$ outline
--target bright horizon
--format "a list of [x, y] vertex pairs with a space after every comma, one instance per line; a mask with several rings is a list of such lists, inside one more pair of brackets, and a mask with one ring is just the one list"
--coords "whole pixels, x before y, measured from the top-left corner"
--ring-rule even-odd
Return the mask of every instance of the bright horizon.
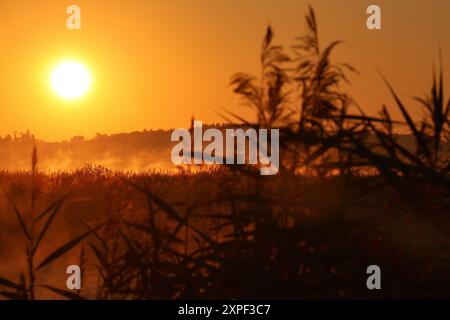
[[[22, 0], [0, 3], [0, 39], [2, 46], [0, 53], [0, 120], [0, 135], [29, 131], [39, 138], [48, 141], [63, 140], [79, 135], [89, 138], [98, 133], [106, 134], [156, 129], [187, 127], [192, 115], [206, 124], [223, 121], [217, 111], [223, 107], [251, 118], [254, 112], [240, 105], [228, 84], [231, 76], [240, 71], [259, 75], [260, 46], [266, 27], [270, 23], [275, 33], [275, 42], [289, 48], [295, 37], [304, 33], [304, 18], [310, 1], [317, 14], [321, 46], [335, 40], [345, 40], [333, 56], [333, 61], [350, 63], [360, 71], [361, 75], [351, 77], [349, 92], [368, 114], [374, 114], [386, 103], [396, 115], [392, 98], [376, 70], [381, 70], [408, 106], [414, 106], [413, 114], [420, 115], [419, 109], [410, 97], [427, 93], [430, 86], [433, 61], [438, 66], [438, 52], [441, 47], [446, 77], [449, 78], [450, 46], [448, 39], [450, 2], [417, 0], [413, 1], [376, 1], [382, 8], [383, 30], [370, 31], [365, 27], [367, 0], [324, 1], [282, 0], [248, 1], [238, 4], [232, 1], [211, 2], [203, 0], [186, 1], [176, 0], [164, 3], [139, 0], [130, 0], [126, 5], [119, 1], [75, 1], [81, 8], [82, 31], [68, 31], [65, 25], [67, 1], [42, 0], [38, 3]], [[60, 61], [78, 61], [87, 69], [94, 80], [86, 95], [69, 101], [57, 96], [50, 85], [51, 74]]]

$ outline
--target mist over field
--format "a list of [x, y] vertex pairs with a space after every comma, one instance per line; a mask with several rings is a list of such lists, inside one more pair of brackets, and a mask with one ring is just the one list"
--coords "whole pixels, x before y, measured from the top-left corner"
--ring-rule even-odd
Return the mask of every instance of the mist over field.
[[[0, 170], [9, 171], [30, 171], [30, 155], [34, 145], [36, 145], [39, 159], [39, 170], [43, 172], [72, 171], [88, 166], [100, 166], [114, 171], [133, 172], [138, 172], [154, 170], [159, 171], [173, 170], [174, 166], [171, 160], [171, 149], [178, 142], [170, 142], [172, 130], [144, 130], [135, 132], [114, 134], [110, 135], [98, 134], [94, 138], [87, 139], [81, 136], [74, 137], [70, 140], [57, 142], [47, 142], [34, 137], [31, 133], [21, 133], [0, 137]], [[397, 141], [408, 150], [414, 150], [414, 138], [410, 135], [397, 135]], [[212, 125], [211, 127], [224, 128], [224, 125]], [[449, 150], [448, 143], [445, 148]]]
[[166, 169], [172, 166], [170, 155], [171, 146], [170, 137], [171, 131], [156, 130], [158, 131], [146, 131], [108, 135], [99, 134], [90, 140], [80, 136], [72, 138], [70, 141], [48, 142], [35, 139], [30, 133], [0, 138], [0, 168], [4, 170], [21, 171], [30, 170], [30, 156], [34, 143], [37, 147], [39, 158], [39, 169], [44, 172], [69, 171], [81, 168], [87, 165], [100, 166], [113, 170], [126, 171], [142, 171], [154, 169]]

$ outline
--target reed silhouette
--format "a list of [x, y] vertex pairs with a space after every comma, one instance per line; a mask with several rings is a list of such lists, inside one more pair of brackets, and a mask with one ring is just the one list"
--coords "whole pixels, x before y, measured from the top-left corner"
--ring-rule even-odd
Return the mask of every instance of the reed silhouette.
[[[158, 172], [137, 174], [115, 172], [92, 166], [75, 171], [43, 175], [37, 169], [37, 152], [33, 151], [32, 170], [28, 173], [2, 173], [0, 177], [7, 199], [18, 222], [10, 233], [16, 244], [20, 231], [27, 247], [23, 270], [10, 277], [0, 277], [0, 296], [11, 299], [32, 299], [48, 297], [49, 292], [71, 299], [203, 299], [274, 298], [278, 299], [429, 298], [449, 298], [450, 238], [449, 121], [450, 99], [444, 97], [443, 67], [434, 72], [430, 96], [415, 99], [424, 109], [424, 118], [416, 122], [388, 81], [382, 76], [403, 119], [394, 121], [385, 105], [377, 116], [369, 116], [340, 86], [355, 69], [347, 64], [334, 64], [330, 56], [340, 42], [336, 40], [321, 50], [315, 13], [311, 7], [306, 18], [306, 35], [297, 38], [289, 54], [283, 47], [273, 44], [274, 32], [269, 26], [262, 44], [260, 77], [238, 72], [229, 83], [245, 104], [255, 110], [257, 122], [253, 123], [230, 111], [226, 117], [235, 126], [281, 129], [281, 173], [272, 177], [261, 177], [254, 166], [224, 166], [197, 170], [185, 165], [177, 175], [166, 175]], [[82, 292], [70, 291], [49, 276], [42, 277], [49, 282], [38, 282], [39, 275], [68, 255], [75, 256], [78, 249], [83, 270], [84, 287]], [[36, 267], [36, 255], [58, 217], [61, 228], [54, 231], [68, 230], [76, 235], [62, 245], [52, 247]], [[373, 292], [366, 289], [366, 267], [373, 264], [379, 265], [383, 273], [383, 290]], [[43, 205], [44, 188], [54, 200], [47, 207]], [[405, 144], [399, 131], [407, 132], [412, 143]], [[22, 211], [16, 201], [30, 204], [28, 210]], [[351, 105], [357, 106], [358, 114], [348, 113]], [[36, 296], [35, 287], [47, 289]], [[22, 196], [29, 192], [28, 201]]]

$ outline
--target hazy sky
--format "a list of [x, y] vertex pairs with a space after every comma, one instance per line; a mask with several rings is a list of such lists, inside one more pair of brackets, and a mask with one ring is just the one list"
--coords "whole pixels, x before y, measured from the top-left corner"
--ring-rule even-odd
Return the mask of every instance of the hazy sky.
[[[239, 106], [228, 85], [230, 76], [238, 71], [258, 73], [261, 40], [269, 22], [274, 28], [276, 42], [289, 47], [294, 37], [305, 32], [304, 16], [309, 2], [316, 9], [322, 46], [333, 40], [342, 39], [346, 43], [336, 50], [335, 61], [349, 62], [360, 71], [362, 75], [352, 77], [350, 92], [368, 113], [374, 113], [384, 102], [392, 106], [392, 101], [376, 70], [380, 68], [405, 100], [429, 90], [433, 60], [437, 61], [438, 46], [441, 46], [449, 82], [450, 48], [450, 0], [397, 0], [383, 1], [349, 0], [175, 0], [81, 0], [77, 1], [49, 0], [1, 0], [0, 8], [0, 135], [29, 130], [40, 138], [51, 140], [65, 139], [75, 135], [91, 136], [97, 133], [112, 133], [154, 128], [187, 127], [192, 114], [204, 122], [221, 121], [215, 110], [225, 107], [246, 115], [250, 112]], [[92, 73], [93, 85], [88, 95], [79, 101], [67, 102], [56, 96], [50, 86], [50, 73], [58, 62], [69, 59], [83, 61]], [[382, 10], [382, 31], [369, 31], [366, 27], [366, 9], [369, 4], [379, 4]], [[69, 31], [66, 27], [66, 6], [76, 4], [81, 7], [82, 31]], [[416, 111], [416, 104], [409, 104]]]

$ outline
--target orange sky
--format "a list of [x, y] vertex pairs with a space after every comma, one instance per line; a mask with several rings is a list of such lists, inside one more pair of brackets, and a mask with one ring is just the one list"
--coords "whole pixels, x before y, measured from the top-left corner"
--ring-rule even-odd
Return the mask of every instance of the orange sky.
[[[353, 77], [350, 92], [369, 113], [374, 113], [383, 102], [394, 105], [378, 75], [375, 66], [381, 69], [404, 99], [425, 92], [430, 85], [432, 61], [437, 59], [438, 46], [441, 46], [445, 64], [450, 65], [450, 18], [450, 0], [397, 0], [393, 1], [335, 0], [168, 0], [80, 0], [76, 1], [50, 0], [1, 0], [0, 7], [0, 135], [29, 130], [38, 137], [48, 140], [66, 139], [76, 135], [92, 136], [96, 133], [112, 133], [154, 128], [187, 127], [192, 114], [204, 122], [221, 121], [215, 110], [225, 107], [244, 114], [250, 113], [239, 107], [228, 86], [229, 77], [237, 71], [258, 72], [259, 52], [262, 37], [268, 22], [273, 25], [277, 42], [287, 46], [295, 36], [304, 32], [304, 18], [308, 2], [312, 4], [317, 13], [322, 44], [341, 38], [347, 42], [336, 51], [335, 60], [350, 63], [359, 69], [362, 75]], [[93, 86], [88, 95], [77, 101], [68, 102], [60, 99], [52, 92], [49, 81], [51, 69], [60, 61], [68, 58], [84, 62], [92, 72]], [[373, 3], [381, 5], [383, 29], [379, 31], [366, 30], [366, 7]], [[77, 3], [82, 9], [82, 31], [70, 31], [66, 29], [66, 6]], [[447, 67], [447, 83], [450, 78]]]

